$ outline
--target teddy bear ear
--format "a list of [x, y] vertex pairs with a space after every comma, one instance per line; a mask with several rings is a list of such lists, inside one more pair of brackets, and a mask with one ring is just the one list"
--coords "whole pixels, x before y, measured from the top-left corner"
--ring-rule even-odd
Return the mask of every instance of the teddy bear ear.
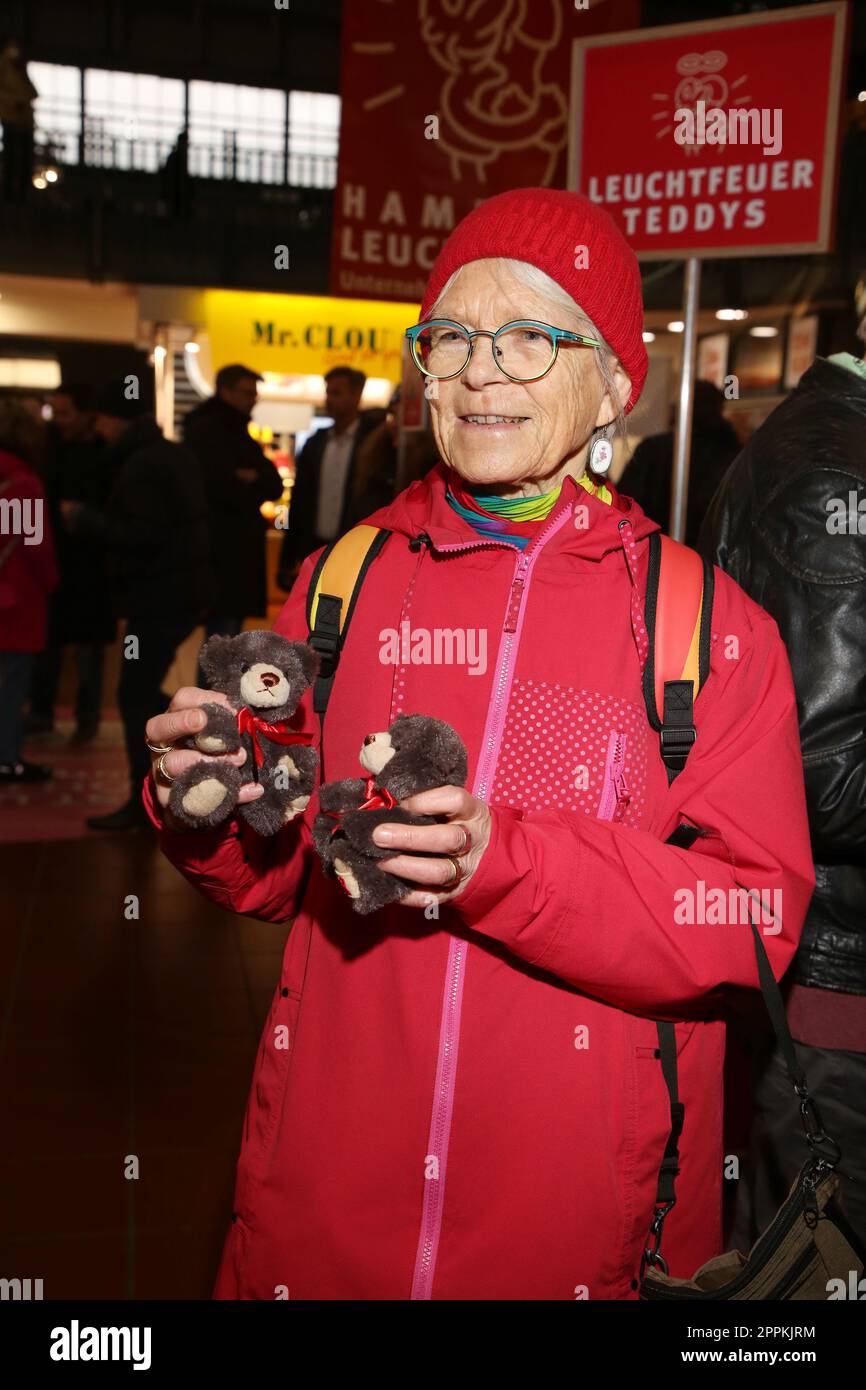
[[217, 634], [211, 637], [202, 647], [199, 658], [200, 664], [212, 688], [216, 687], [220, 682], [224, 680], [228, 672], [228, 661], [231, 647], [235, 639]]

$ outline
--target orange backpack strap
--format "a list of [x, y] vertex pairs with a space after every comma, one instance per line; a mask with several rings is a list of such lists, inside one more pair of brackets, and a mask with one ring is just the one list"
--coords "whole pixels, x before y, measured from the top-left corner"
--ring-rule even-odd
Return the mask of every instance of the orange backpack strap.
[[357, 598], [367, 571], [391, 534], [389, 530], [362, 523], [330, 543], [322, 553], [311, 576], [307, 594], [306, 616], [309, 628], [308, 642], [321, 656], [321, 668], [313, 688], [313, 707], [323, 723], [341, 653]]
[[693, 705], [709, 673], [713, 583], [712, 566], [693, 550], [656, 531], [649, 538], [650, 549], [645, 614], [650, 649], [644, 673], [643, 690], [649, 723], [660, 733], [660, 751], [667, 770], [669, 783], [682, 771], [697, 735], [693, 720]]

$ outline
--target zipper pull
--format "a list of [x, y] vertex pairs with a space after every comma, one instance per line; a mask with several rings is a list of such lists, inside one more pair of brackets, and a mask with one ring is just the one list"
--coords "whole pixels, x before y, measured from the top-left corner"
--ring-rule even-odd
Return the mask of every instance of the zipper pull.
[[817, 1179], [817, 1174], [811, 1170], [805, 1177], [803, 1182], [804, 1190], [803, 1199], [805, 1223], [810, 1229], [814, 1229], [819, 1219], [819, 1210], [815, 1193], [815, 1187]]
[[525, 581], [521, 578], [516, 578], [511, 585], [510, 599], [504, 626], [504, 632], [512, 633], [516, 631], [518, 618], [523, 595]]
[[630, 800], [630, 794], [622, 769], [614, 773], [613, 783], [616, 797], [616, 805], [613, 819], [618, 822], [623, 816]]

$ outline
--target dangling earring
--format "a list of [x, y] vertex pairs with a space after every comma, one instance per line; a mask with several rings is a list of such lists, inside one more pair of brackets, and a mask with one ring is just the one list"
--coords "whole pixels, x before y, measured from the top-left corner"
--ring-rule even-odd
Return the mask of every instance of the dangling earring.
[[588, 467], [594, 474], [605, 475], [610, 468], [613, 457], [613, 448], [606, 432], [606, 427], [603, 427], [590, 446], [588, 461]]

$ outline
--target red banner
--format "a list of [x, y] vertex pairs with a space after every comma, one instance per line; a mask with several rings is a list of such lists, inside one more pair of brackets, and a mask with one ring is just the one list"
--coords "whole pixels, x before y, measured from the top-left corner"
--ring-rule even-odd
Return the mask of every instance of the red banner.
[[[573, 119], [569, 185], [608, 207], [637, 253], [645, 259], [827, 251], [831, 245], [847, 6], [831, 3], [621, 34], [574, 44]], [[612, 86], [624, 99], [610, 100]]]
[[335, 196], [331, 288], [336, 295], [419, 301], [435, 256], [449, 231], [477, 202], [508, 188], [536, 185], [564, 186], [568, 132], [569, 61], [574, 38], [625, 28], [638, 22], [640, 0], [600, 0], [589, 7], [563, 0], [343, 0], [342, 97], [338, 188]]

